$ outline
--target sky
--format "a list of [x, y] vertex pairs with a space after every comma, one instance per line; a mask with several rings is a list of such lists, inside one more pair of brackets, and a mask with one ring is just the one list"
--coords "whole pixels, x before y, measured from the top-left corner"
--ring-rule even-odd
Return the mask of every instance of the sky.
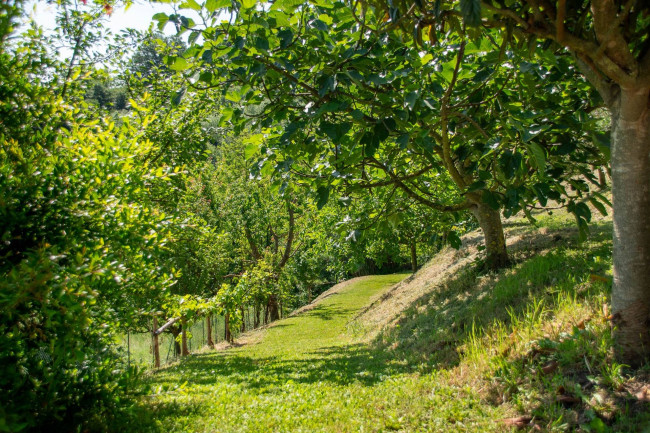
[[[148, 29], [152, 22], [152, 18], [156, 13], [163, 12], [170, 14], [174, 12], [173, 6], [169, 3], [150, 2], [145, 0], [134, 0], [128, 9], [115, 7], [110, 16], [106, 16], [105, 26], [115, 35], [128, 28], [144, 31]], [[29, 17], [42, 27], [45, 33], [54, 29], [57, 10], [57, 5], [41, 0], [32, 0], [26, 9]], [[58, 51], [58, 58], [65, 59], [71, 55], [71, 50], [65, 47], [61, 47]], [[177, 33], [173, 24], [167, 24], [164, 30], [164, 34], [171, 35]], [[184, 10], [180, 12], [186, 16], [197, 19], [199, 15], [192, 16], [194, 11], [188, 10]], [[155, 28], [158, 22], [154, 22]]]
[[[133, 28], [139, 30], [146, 30], [152, 22], [152, 16], [159, 12], [171, 13], [174, 10], [170, 4], [152, 3], [140, 0], [135, 0], [131, 6], [126, 10], [123, 8], [116, 8], [106, 22], [107, 27], [114, 33], [118, 33], [127, 28]], [[30, 16], [40, 25], [46, 30], [54, 28], [56, 12], [56, 5], [47, 3], [43, 1], [34, 1], [30, 9]], [[169, 34], [175, 33], [172, 25], [168, 25], [165, 32]]]

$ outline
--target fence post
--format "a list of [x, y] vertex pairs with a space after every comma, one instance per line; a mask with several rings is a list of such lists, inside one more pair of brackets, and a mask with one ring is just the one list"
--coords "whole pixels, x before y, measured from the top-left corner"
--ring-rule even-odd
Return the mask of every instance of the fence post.
[[158, 321], [156, 316], [154, 313], [153, 322], [153, 328], [152, 332], [153, 336], [153, 341], [154, 363], [154, 368], [160, 368], [160, 364], [159, 341], [159, 336], [156, 332], [158, 328]]

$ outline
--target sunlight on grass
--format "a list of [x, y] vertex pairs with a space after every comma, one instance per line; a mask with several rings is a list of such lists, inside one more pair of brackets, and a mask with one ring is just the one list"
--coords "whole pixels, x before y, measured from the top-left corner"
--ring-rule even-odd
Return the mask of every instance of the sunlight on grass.
[[594, 223], [590, 240], [581, 244], [563, 219], [543, 221], [562, 232], [561, 245], [557, 233], [530, 230], [513, 254], [517, 261], [513, 267], [497, 273], [480, 274], [478, 265], [470, 263], [396, 313], [396, 321], [371, 340], [364, 333], [364, 325], [354, 320], [358, 312], [408, 274], [362, 277], [330, 294], [302, 314], [274, 323], [253, 343], [223, 351], [198, 353], [150, 376], [151, 393], [138, 410], [137, 419], [123, 420], [131, 431], [182, 432], [324, 432], [399, 431], [508, 432], [507, 419], [526, 413], [530, 429], [537, 426], [544, 431], [635, 431], [650, 422], [647, 403], [628, 399], [636, 379], [625, 375], [625, 367], [614, 363], [611, 351], [611, 331], [606, 317], [610, 286], [607, 280], [611, 264], [611, 222]]

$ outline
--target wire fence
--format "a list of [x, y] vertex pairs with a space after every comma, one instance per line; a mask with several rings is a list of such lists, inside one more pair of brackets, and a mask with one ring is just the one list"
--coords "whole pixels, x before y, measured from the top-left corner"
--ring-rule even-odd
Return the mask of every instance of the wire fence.
[[[139, 333], [129, 333], [120, 336], [119, 344], [123, 349], [127, 363], [147, 368], [151, 368], [154, 364], [153, 341], [151, 332]], [[189, 327], [187, 332], [188, 342], [188, 348], [190, 352], [197, 351], [206, 346], [208, 341], [206, 320], [205, 318], [196, 322]], [[159, 336], [160, 358], [161, 366], [172, 362], [181, 355], [174, 350], [174, 337], [171, 332], [164, 332]], [[225, 340], [225, 324], [224, 317], [213, 315], [211, 319], [212, 323], [213, 342], [217, 344]], [[244, 312], [244, 322], [246, 330], [253, 329], [254, 321], [253, 309]]]

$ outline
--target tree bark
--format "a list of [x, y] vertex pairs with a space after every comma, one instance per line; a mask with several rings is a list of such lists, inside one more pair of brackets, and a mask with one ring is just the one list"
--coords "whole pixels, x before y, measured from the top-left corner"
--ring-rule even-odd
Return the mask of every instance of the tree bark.
[[278, 300], [276, 295], [270, 295], [267, 306], [268, 306], [268, 309], [269, 321], [272, 322], [280, 319]]
[[491, 208], [490, 206], [484, 203], [480, 203], [474, 205], [471, 209], [472, 214], [476, 217], [485, 237], [486, 257], [485, 268], [489, 270], [497, 270], [507, 266], [510, 262], [507, 252], [505, 239], [500, 212]]
[[230, 316], [228, 312], [226, 312], [224, 316], [224, 338], [228, 343], [232, 343], [232, 335], [230, 327]]
[[174, 326], [169, 328], [171, 333], [172, 333], [173, 338], [174, 356], [177, 357], [181, 355], [181, 346], [177, 338], [180, 333], [180, 329], [178, 326]]
[[619, 360], [631, 366], [638, 366], [650, 358], [650, 115], [648, 107], [649, 88], [637, 90], [621, 90], [618, 109], [612, 109], [612, 185], [614, 237], [613, 242], [613, 274], [612, 307], [614, 329], [615, 349]]
[[154, 314], [153, 321], [153, 328], [152, 332], [153, 336], [153, 341], [154, 363], [154, 368], [160, 368], [160, 362], [159, 339], [159, 335], [155, 333], [158, 327], [157, 317]]
[[260, 319], [261, 305], [257, 304], [254, 307], [254, 325], [253, 325], [255, 329], [259, 327], [260, 325]]
[[181, 340], [181, 355], [184, 356], [188, 356], [189, 352], [187, 344], [187, 340], [186, 323], [185, 319], [182, 319]]
[[410, 247], [411, 260], [412, 270], [415, 273], [417, 270], [418, 266], [417, 259], [417, 255], [416, 244], [415, 240], [411, 240]]
[[244, 333], [246, 330], [246, 326], [245, 311], [243, 306], [241, 306], [240, 309], [242, 319], [241, 328], [241, 333]]
[[212, 336], [212, 315], [207, 315], [206, 320], [207, 341], [207, 345], [211, 348], [214, 348], [215, 345]]

